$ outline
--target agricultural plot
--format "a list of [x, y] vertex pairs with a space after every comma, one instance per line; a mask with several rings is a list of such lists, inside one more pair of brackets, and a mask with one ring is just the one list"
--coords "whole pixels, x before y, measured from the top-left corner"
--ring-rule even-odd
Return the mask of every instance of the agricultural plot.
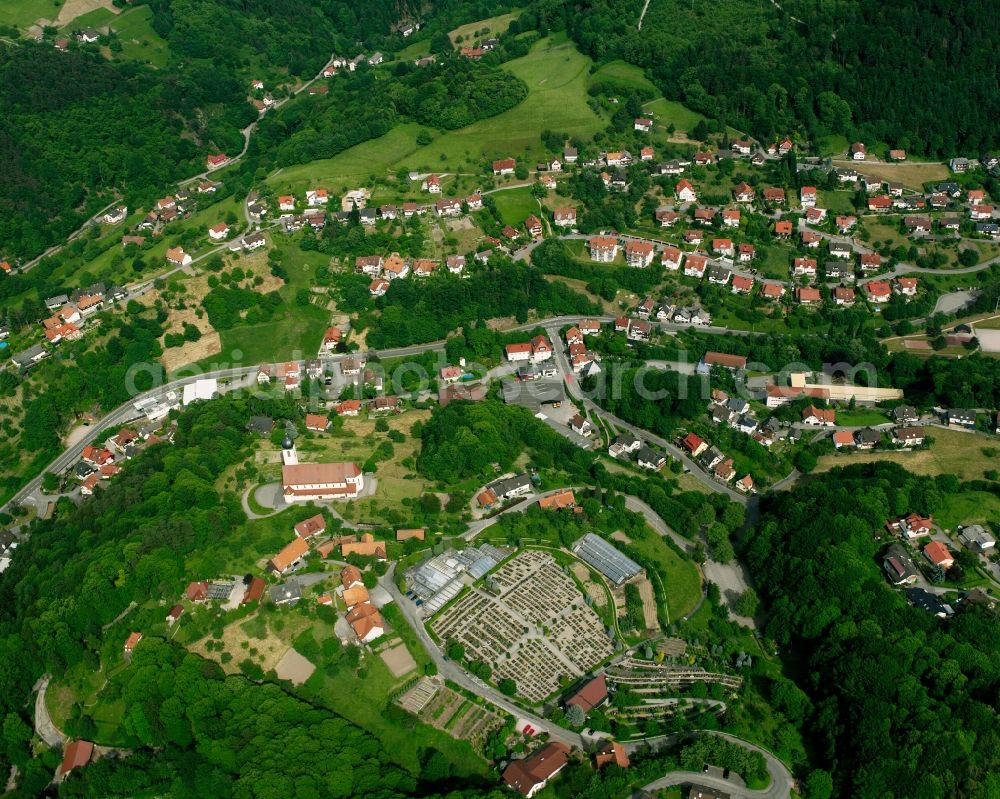
[[464, 646], [467, 656], [490, 665], [495, 680], [513, 679], [519, 693], [532, 702], [539, 702], [559, 689], [561, 676], [580, 677], [614, 651], [599, 617], [583, 600], [574, 582], [548, 553], [527, 549], [487, 576], [485, 588], [475, 588], [436, 617], [430, 625], [440, 640], [458, 642]]
[[924, 475], [955, 474], [960, 480], [982, 480], [986, 471], [998, 468], [998, 447], [995, 440], [982, 435], [938, 428], [928, 428], [927, 433], [934, 441], [928, 449], [908, 452], [890, 451], [872, 451], [824, 455], [820, 458], [816, 471], [820, 472], [856, 463], [864, 463], [886, 460], [898, 463], [911, 472]]
[[463, 43], [469, 43], [476, 39], [497, 36], [507, 31], [511, 22], [519, 16], [519, 10], [466, 24], [451, 30], [449, 36], [453, 44], [457, 44], [460, 37]]
[[435, 679], [424, 677], [396, 700], [398, 705], [424, 723], [446, 732], [456, 739], [468, 741], [476, 751], [481, 752], [490, 733], [503, 725], [503, 720], [499, 714], [472, 702]]
[[25, 28], [40, 19], [52, 19], [58, 14], [60, 4], [52, 0], [7, 0], [0, 4], [0, 24]]

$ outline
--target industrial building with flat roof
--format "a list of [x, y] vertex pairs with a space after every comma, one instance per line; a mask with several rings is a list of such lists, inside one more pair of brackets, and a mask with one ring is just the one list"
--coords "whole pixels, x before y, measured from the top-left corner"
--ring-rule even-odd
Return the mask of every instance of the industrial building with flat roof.
[[642, 567], [622, 553], [609, 543], [593, 533], [587, 533], [573, 545], [572, 550], [577, 556], [596, 569], [607, 578], [617, 587], [638, 574], [642, 571]]

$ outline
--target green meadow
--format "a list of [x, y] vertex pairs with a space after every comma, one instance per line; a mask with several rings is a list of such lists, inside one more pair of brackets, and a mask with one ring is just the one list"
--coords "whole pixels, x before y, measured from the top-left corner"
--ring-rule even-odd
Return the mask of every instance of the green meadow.
[[504, 113], [457, 130], [438, 134], [430, 144], [419, 146], [415, 140], [423, 128], [415, 124], [401, 124], [382, 137], [353, 147], [334, 157], [283, 169], [268, 180], [277, 187], [304, 188], [307, 182], [343, 181], [345, 185], [405, 168], [420, 171], [481, 173], [485, 162], [504, 156], [514, 156], [531, 164], [545, 155], [540, 139], [541, 131], [550, 129], [587, 139], [604, 127], [605, 122], [588, 104], [587, 88], [591, 61], [567, 42], [549, 38], [536, 43], [529, 55], [509, 62], [504, 66], [527, 83], [529, 94], [524, 102]]

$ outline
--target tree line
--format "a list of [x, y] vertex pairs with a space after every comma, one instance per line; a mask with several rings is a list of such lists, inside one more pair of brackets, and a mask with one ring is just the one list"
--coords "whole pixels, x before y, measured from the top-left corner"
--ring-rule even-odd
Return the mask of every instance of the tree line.
[[931, 515], [941, 507], [945, 494], [958, 490], [954, 476], [918, 477], [887, 461], [839, 469], [799, 484], [790, 492], [765, 497], [760, 521], [744, 541], [744, 555], [769, 610], [766, 632], [788, 656], [789, 674], [809, 699], [800, 718], [803, 732], [811, 740], [814, 765], [832, 773], [836, 796], [982, 797], [996, 795], [1000, 788], [997, 776], [1000, 733], [995, 699], [1000, 685], [999, 642], [995, 615], [981, 606], [965, 605], [946, 624], [908, 603], [903, 595], [886, 584], [881, 568], [879, 535], [887, 518], [912, 511]]

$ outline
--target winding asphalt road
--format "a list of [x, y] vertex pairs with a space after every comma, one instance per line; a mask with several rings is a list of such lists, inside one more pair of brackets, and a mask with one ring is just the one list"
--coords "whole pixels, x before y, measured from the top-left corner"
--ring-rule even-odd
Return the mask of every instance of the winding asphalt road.
[[[259, 369], [259, 365], [215, 369], [201, 374], [174, 379], [151, 390], [137, 395], [92, 424], [89, 432], [74, 444], [68, 447], [43, 470], [0, 507], [0, 512], [8, 512], [13, 506], [27, 503], [35, 504], [41, 497], [39, 490], [44, 472], [62, 473], [78, 461], [84, 448], [93, 442], [99, 432], [143, 417], [134, 409], [134, 403], [147, 398], [162, 400], [170, 390], [181, 393], [183, 386], [198, 377], [238, 381], [234, 387], [245, 388]], [[656, 436], [634, 427], [612, 415], [600, 410], [591, 400], [584, 400], [587, 404], [622, 430], [627, 429], [634, 433], [664, 447], [692, 469], [690, 473], [714, 491], [725, 493], [742, 504], [747, 504], [747, 498], [707, 476], [673, 445]], [[508, 332], [523, 332], [542, 327], [555, 340], [561, 327], [589, 318], [602, 322], [614, 321], [612, 316], [561, 316], [527, 323], [511, 328]], [[434, 342], [365, 353], [385, 360], [408, 357], [444, 349], [447, 341], [440, 340]], [[561, 347], [555, 348], [561, 366], [567, 375], [573, 375]], [[338, 362], [351, 354], [322, 357], [324, 365]], [[716, 327], [704, 327], [703, 331], [712, 334], [723, 334], [734, 331]], [[571, 378], [567, 383], [574, 396], [580, 391]], [[661, 324], [664, 330], [679, 329], [683, 326]]]
[[654, 795], [658, 791], [669, 787], [693, 783], [725, 792], [734, 797], [743, 797], [747, 799], [789, 799], [795, 780], [783, 763], [766, 750], [741, 738], [726, 733], [703, 731], [695, 735], [716, 735], [738, 744], [748, 749], [759, 752], [764, 756], [771, 782], [766, 789], [752, 790], [721, 777], [706, 773], [681, 771], [671, 772], [661, 778], [643, 786], [643, 790]]
[[[581, 402], [590, 413], [609, 422], [620, 431], [627, 431], [639, 438], [646, 440], [665, 450], [684, 465], [693, 476], [713, 491], [724, 494], [733, 501], [748, 507], [757, 505], [752, 499], [721, 482], [713, 480], [681, 450], [669, 441], [646, 430], [633, 425], [603, 409], [582, 392], [562, 347], [555, 345], [554, 350], [557, 363], [564, 376], [564, 381], [570, 396]], [[558, 340], [561, 323], [549, 322], [542, 323], [552, 340]]]

